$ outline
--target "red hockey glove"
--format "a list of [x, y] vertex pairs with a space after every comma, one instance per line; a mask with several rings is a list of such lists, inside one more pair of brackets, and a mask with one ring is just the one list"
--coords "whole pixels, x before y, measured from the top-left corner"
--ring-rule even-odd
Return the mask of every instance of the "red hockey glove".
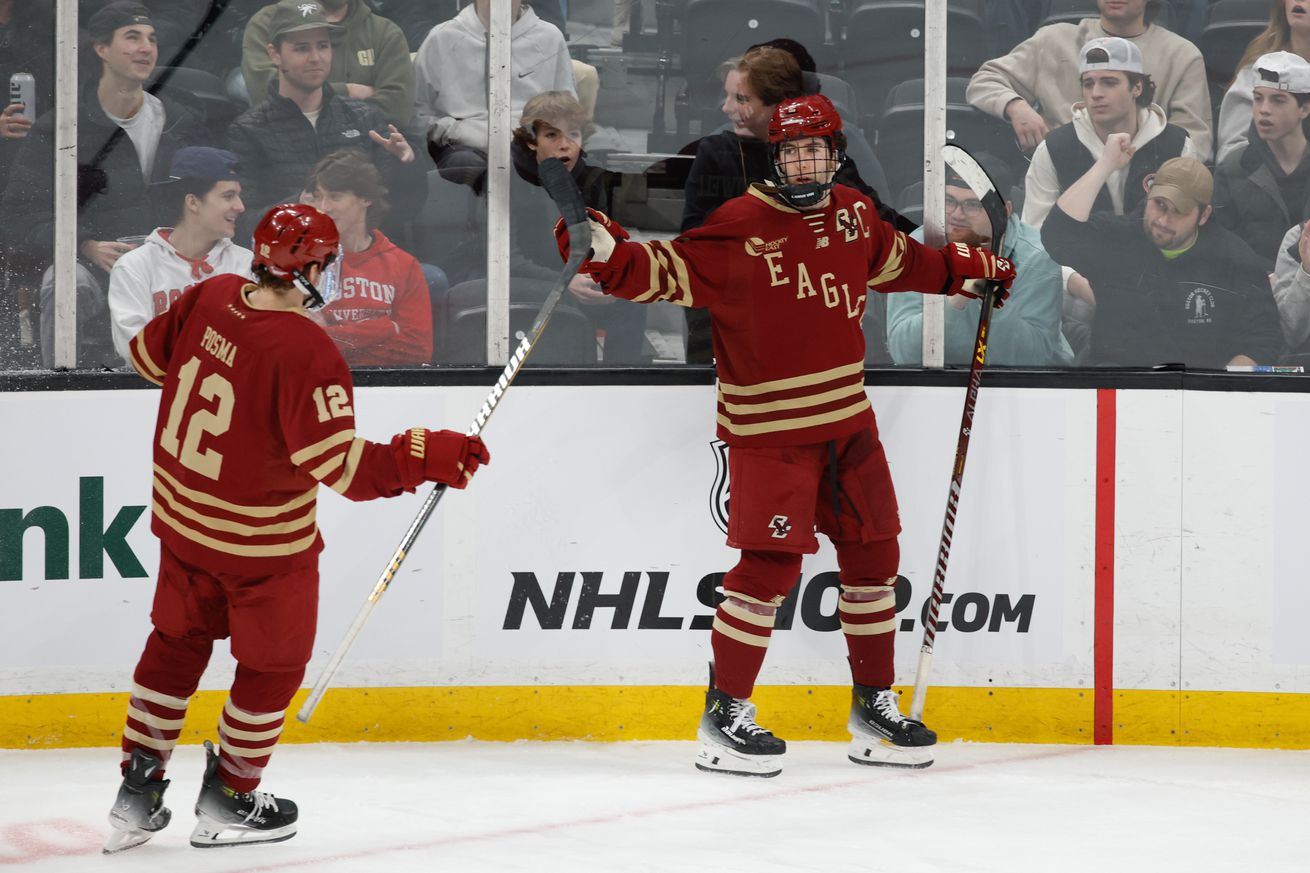
[[[605, 214], [597, 210], [588, 208], [587, 213], [592, 232], [591, 253], [579, 272], [588, 272], [588, 265], [592, 263], [605, 263], [612, 254], [616, 244], [630, 238], [628, 232]], [[568, 260], [570, 249], [566, 223], [562, 217], [555, 224], [555, 235], [562, 260]]]
[[994, 281], [1001, 285], [994, 298], [994, 308], [1000, 308], [1009, 296], [1009, 288], [1016, 277], [1015, 269], [1011, 261], [984, 249], [968, 246], [962, 243], [951, 243], [941, 249], [946, 261], [950, 276], [941, 293], [948, 294], [960, 294], [978, 300], [981, 296], [981, 288], [974, 289], [967, 280], [972, 278]]
[[490, 455], [480, 437], [467, 435], [448, 430], [425, 431], [425, 445], [423, 459], [423, 473], [425, 480], [444, 484], [457, 489], [464, 489], [480, 465], [489, 463]]

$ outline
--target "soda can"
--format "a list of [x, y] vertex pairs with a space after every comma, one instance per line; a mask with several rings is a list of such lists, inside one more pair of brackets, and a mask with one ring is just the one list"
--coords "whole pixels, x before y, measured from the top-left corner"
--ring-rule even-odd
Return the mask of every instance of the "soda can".
[[21, 103], [24, 108], [16, 114], [32, 121], [36, 119], [35, 92], [35, 80], [32, 74], [25, 72], [17, 72], [11, 75], [9, 86], [9, 104]]

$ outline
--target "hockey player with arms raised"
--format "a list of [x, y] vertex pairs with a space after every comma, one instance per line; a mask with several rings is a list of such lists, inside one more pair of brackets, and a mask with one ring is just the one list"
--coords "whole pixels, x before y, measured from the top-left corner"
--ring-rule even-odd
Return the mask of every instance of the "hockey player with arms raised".
[[161, 540], [160, 568], [152, 611], [153, 628], [134, 674], [122, 744], [123, 781], [112, 811], [106, 853], [140, 845], [169, 823], [164, 773], [215, 640], [230, 637], [237, 672], [218, 724], [219, 752], [206, 740], [207, 766], [195, 808], [199, 819], [189, 841], [197, 848], [287, 840], [296, 833], [298, 810], [293, 802], [256, 790], [282, 728], [285, 709], [298, 688], [311, 654], [317, 618], [318, 556], [324, 546], [315, 521], [318, 485], [324, 484], [353, 501], [395, 496], [431, 481], [462, 489], [488, 454], [480, 439], [449, 431], [409, 430], [380, 445], [356, 436], [351, 375], [333, 341], [306, 311], [324, 304], [340, 254], [339, 234], [331, 219], [308, 204], [271, 208], [254, 231], [253, 273], [257, 284], [235, 274], [216, 275], [187, 290], [173, 306], [146, 324], [130, 343], [131, 361], [140, 375], [163, 387], [154, 441], [152, 530]]
[[[816, 527], [834, 543], [840, 571], [839, 612], [853, 676], [850, 760], [864, 764], [921, 768], [931, 763], [935, 732], [901, 714], [892, 684], [899, 518], [892, 482], [864, 384], [865, 340], [860, 326], [868, 292], [974, 293], [964, 285], [969, 278], [995, 279], [1005, 290], [1016, 276], [1011, 263], [986, 251], [956, 243], [937, 250], [923, 246], [880, 220], [871, 201], [856, 190], [831, 182], [845, 145], [839, 116], [826, 97], [812, 95], [781, 102], [768, 129], [775, 183], [759, 183], [713, 212], [704, 224], [671, 241], [627, 242], [628, 234], [608, 217], [593, 211], [592, 254], [583, 267], [607, 293], [641, 302], [663, 301], [709, 309], [718, 380], [718, 434], [729, 446], [731, 488], [728, 544], [741, 551], [740, 561], [725, 577], [711, 636], [713, 656], [696, 764], [702, 770], [768, 777], [779, 773], [786, 743], [756, 723], [751, 693], [764, 659], [778, 607], [798, 579], [803, 555], [817, 552]], [[562, 251], [568, 252], [563, 224], [556, 227]]]

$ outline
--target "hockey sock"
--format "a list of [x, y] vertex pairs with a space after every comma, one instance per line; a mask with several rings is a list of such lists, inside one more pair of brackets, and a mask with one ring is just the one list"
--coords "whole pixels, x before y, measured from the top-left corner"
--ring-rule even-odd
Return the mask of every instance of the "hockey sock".
[[249, 793], [258, 786], [282, 730], [286, 708], [303, 678], [304, 670], [285, 672], [261, 672], [238, 664], [236, 678], [219, 720], [220, 772], [222, 782], [236, 793]]
[[151, 775], [154, 780], [161, 780], [182, 729], [189, 699], [196, 689], [212, 650], [211, 641], [168, 636], [155, 629], [149, 637], [134, 674], [132, 692], [128, 702], [126, 722], [121, 743], [122, 753], [121, 768], [125, 776], [133, 750], [138, 749], [160, 759], [163, 765]]
[[861, 685], [890, 688], [894, 675], [893, 659], [896, 622], [895, 615], [895, 597], [891, 579], [886, 585], [853, 587], [843, 585], [838, 604], [841, 627], [847, 643], [854, 682]]
[[747, 699], [752, 695], [754, 682], [763, 664], [775, 620], [776, 607], [741, 599], [740, 595], [729, 593], [717, 608], [711, 635], [711, 642], [715, 664], [715, 687], [734, 698]]

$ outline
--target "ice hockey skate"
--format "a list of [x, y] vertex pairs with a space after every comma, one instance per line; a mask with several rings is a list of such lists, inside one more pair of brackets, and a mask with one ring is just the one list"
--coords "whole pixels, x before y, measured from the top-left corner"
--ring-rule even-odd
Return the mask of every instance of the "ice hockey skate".
[[116, 853], [145, 843], [157, 832], [167, 826], [171, 819], [171, 811], [163, 805], [163, 795], [170, 781], [152, 779], [153, 774], [162, 768], [162, 760], [139, 749], [134, 749], [131, 755], [128, 768], [108, 818], [111, 830], [103, 846], [104, 854]]
[[786, 743], [755, 722], [756, 706], [748, 700], [734, 698], [713, 687], [713, 667], [711, 666], [709, 687], [706, 694], [705, 709], [696, 735], [702, 744], [696, 759], [696, 767], [702, 771], [744, 776], [772, 777], [781, 772], [781, 759], [786, 750]]
[[890, 689], [858, 685], [853, 688], [848, 728], [853, 737], [847, 755], [852, 762], [863, 765], [908, 768], [925, 768], [933, 763], [934, 757], [930, 747], [938, 741], [935, 732], [900, 712], [898, 694]]
[[191, 845], [200, 848], [280, 842], [290, 839], [297, 831], [298, 811], [295, 802], [263, 792], [237, 793], [223, 784], [218, 774], [220, 758], [209, 740], [205, 744], [207, 761], [205, 775], [195, 808], [198, 820], [190, 838]]

